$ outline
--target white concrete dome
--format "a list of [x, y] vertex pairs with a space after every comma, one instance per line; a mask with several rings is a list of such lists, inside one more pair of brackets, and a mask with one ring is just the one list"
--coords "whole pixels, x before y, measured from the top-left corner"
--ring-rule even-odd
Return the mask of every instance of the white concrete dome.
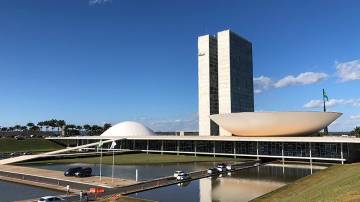
[[140, 123], [131, 121], [126, 121], [117, 124], [111, 127], [99, 136], [113, 137], [132, 136], [151, 136], [156, 134], [152, 131], [152, 130]]

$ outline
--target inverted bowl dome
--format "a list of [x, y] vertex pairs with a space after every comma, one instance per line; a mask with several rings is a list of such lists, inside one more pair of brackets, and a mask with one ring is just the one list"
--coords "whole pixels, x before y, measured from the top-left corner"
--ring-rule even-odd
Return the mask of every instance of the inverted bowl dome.
[[218, 114], [214, 115], [210, 115], [211, 120], [217, 123], [220, 127], [236, 136], [296, 136], [312, 134], [312, 133], [320, 131], [330, 124], [343, 114], [342, 113], [332, 112], [239, 112], [241, 113]]
[[111, 127], [99, 136], [115, 137], [128, 136], [148, 136], [155, 135], [155, 134], [152, 130], [140, 123], [131, 121], [126, 121], [117, 124]]

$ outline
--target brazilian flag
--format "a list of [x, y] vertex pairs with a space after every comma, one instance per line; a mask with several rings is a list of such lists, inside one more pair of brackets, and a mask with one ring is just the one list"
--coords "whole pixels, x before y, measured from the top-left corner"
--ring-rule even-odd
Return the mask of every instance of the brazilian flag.
[[329, 101], [329, 99], [325, 90], [324, 88], [323, 91], [323, 100], [326, 101], [324, 100]]

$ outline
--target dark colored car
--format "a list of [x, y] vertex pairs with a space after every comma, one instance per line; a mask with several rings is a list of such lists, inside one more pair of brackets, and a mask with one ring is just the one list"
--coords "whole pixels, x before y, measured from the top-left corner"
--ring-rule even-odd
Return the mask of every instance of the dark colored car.
[[21, 136], [15, 136], [14, 138], [17, 140], [24, 140], [25, 138]]
[[75, 173], [75, 176], [78, 177], [88, 177], [92, 176], [92, 169], [89, 167], [85, 167], [87, 168], [83, 168]]
[[70, 168], [66, 171], [64, 173], [65, 176], [75, 176], [75, 172], [76, 173], [84, 168], [80, 167], [73, 167], [75, 168]]

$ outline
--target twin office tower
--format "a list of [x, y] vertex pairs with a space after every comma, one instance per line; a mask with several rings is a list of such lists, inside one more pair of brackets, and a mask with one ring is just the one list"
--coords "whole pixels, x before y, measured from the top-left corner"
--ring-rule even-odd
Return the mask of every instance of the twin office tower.
[[232, 135], [230, 133], [222, 129], [214, 122], [210, 120], [209, 115], [216, 114], [222, 114], [238, 112], [254, 112], [253, 70], [252, 53], [252, 44], [247, 40], [234, 33], [229, 30], [219, 32], [214, 36], [206, 35], [198, 37], [198, 65], [199, 109], [199, 135], [203, 136], [207, 136], [211, 135], [215, 136], [219, 135], [224, 136]]

